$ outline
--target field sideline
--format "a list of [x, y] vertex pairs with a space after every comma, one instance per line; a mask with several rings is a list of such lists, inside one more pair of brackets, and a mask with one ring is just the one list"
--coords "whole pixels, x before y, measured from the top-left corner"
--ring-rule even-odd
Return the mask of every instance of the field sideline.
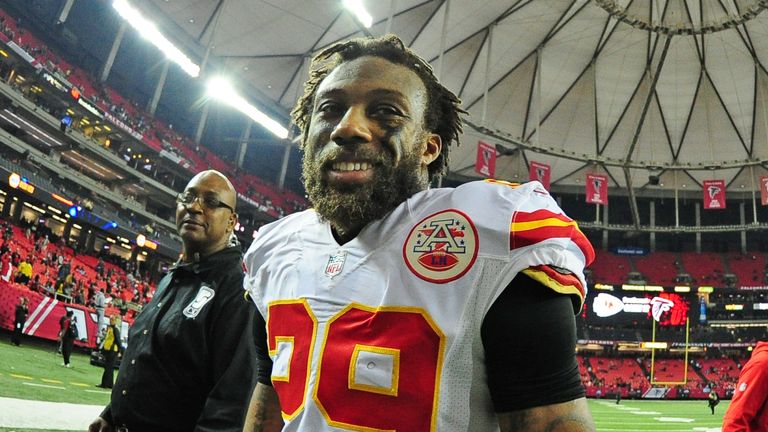
[[589, 400], [589, 405], [598, 431], [607, 432], [720, 432], [724, 413], [731, 401], [723, 401], [715, 408], [715, 415], [711, 414], [706, 400], [677, 401], [622, 400], [618, 406], [613, 400]]
[[[67, 369], [60, 366], [62, 357], [55, 355], [55, 344], [42, 341], [25, 340], [23, 346], [18, 348], [9, 344], [10, 333], [3, 331], [0, 335], [0, 432], [58, 431], [65, 430], [85, 430], [93, 414], [98, 412], [109, 401], [109, 392], [95, 387], [100, 381], [102, 369], [90, 365], [87, 355], [80, 353], [73, 354], [72, 360], [73, 368]], [[716, 409], [715, 415], [711, 415], [706, 400], [686, 401], [646, 401], [624, 400], [617, 406], [613, 400], [589, 400], [589, 405], [599, 432], [720, 432], [723, 415], [730, 401], [723, 401]], [[51, 405], [32, 402], [27, 405], [20, 400], [60, 403], [65, 405]], [[21, 418], [28, 417], [27, 423], [21, 423]], [[55, 415], [68, 417], [54, 420]]]

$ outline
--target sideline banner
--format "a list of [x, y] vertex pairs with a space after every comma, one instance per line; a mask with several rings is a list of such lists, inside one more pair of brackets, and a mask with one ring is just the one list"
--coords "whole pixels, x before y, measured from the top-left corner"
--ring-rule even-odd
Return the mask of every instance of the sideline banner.
[[97, 316], [94, 310], [80, 305], [65, 303], [32, 291], [13, 283], [0, 282], [0, 327], [13, 331], [15, 315], [15, 310], [19, 297], [23, 295], [28, 298], [29, 313], [23, 331], [24, 335], [51, 340], [57, 340], [60, 327], [59, 320], [66, 315], [67, 310], [72, 310], [78, 330], [78, 340], [74, 343], [78, 346], [96, 348], [97, 329], [96, 322]]

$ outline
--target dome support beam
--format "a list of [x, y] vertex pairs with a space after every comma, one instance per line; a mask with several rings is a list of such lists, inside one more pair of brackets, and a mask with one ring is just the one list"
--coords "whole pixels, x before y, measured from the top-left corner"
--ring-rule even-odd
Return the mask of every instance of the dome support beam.
[[[629, 163], [632, 159], [632, 155], [639, 139], [642, 128], [651, 103], [655, 94], [659, 76], [660, 76], [672, 38], [673, 37], [667, 35], [656, 70], [652, 77], [652, 81], [645, 101], [643, 105], [643, 109], [625, 158], [625, 162]], [[652, 59], [649, 59], [647, 67], [650, 68]]]
[[639, 229], [640, 225], [640, 220], [637, 202], [634, 187], [633, 187], [631, 174], [629, 168], [625, 167], [624, 166], [623, 170], [625, 178], [625, 182], [626, 186], [629, 196], [628, 195], [629, 200], [633, 223], [635, 229]]

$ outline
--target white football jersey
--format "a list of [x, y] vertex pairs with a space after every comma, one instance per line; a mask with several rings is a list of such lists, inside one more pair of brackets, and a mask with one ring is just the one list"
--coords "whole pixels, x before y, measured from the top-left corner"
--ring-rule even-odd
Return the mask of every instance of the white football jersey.
[[487, 385], [480, 329], [487, 310], [520, 270], [559, 292], [575, 295], [583, 302], [586, 286], [582, 270], [595, 257], [590, 243], [538, 182], [517, 185], [496, 181], [467, 183], [455, 189], [432, 189], [417, 193], [382, 219], [368, 224], [354, 239], [341, 246], [335, 241], [330, 226], [311, 210], [291, 215], [262, 228], [245, 256], [246, 271], [245, 286], [267, 323], [267, 345], [273, 362], [272, 381], [279, 398], [286, 431], [316, 431], [381, 430], [405, 432], [448, 431], [482, 432], [499, 430]]

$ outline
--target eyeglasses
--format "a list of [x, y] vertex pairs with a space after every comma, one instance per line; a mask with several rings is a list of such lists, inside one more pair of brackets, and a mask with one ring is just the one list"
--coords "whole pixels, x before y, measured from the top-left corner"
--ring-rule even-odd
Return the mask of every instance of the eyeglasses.
[[213, 195], [209, 195], [199, 196], [186, 190], [185, 192], [179, 193], [176, 198], [176, 202], [183, 205], [188, 206], [192, 205], [196, 200], [204, 207], [208, 209], [224, 208], [228, 209], [235, 214], [235, 211], [233, 207], [223, 202], [217, 197]]

